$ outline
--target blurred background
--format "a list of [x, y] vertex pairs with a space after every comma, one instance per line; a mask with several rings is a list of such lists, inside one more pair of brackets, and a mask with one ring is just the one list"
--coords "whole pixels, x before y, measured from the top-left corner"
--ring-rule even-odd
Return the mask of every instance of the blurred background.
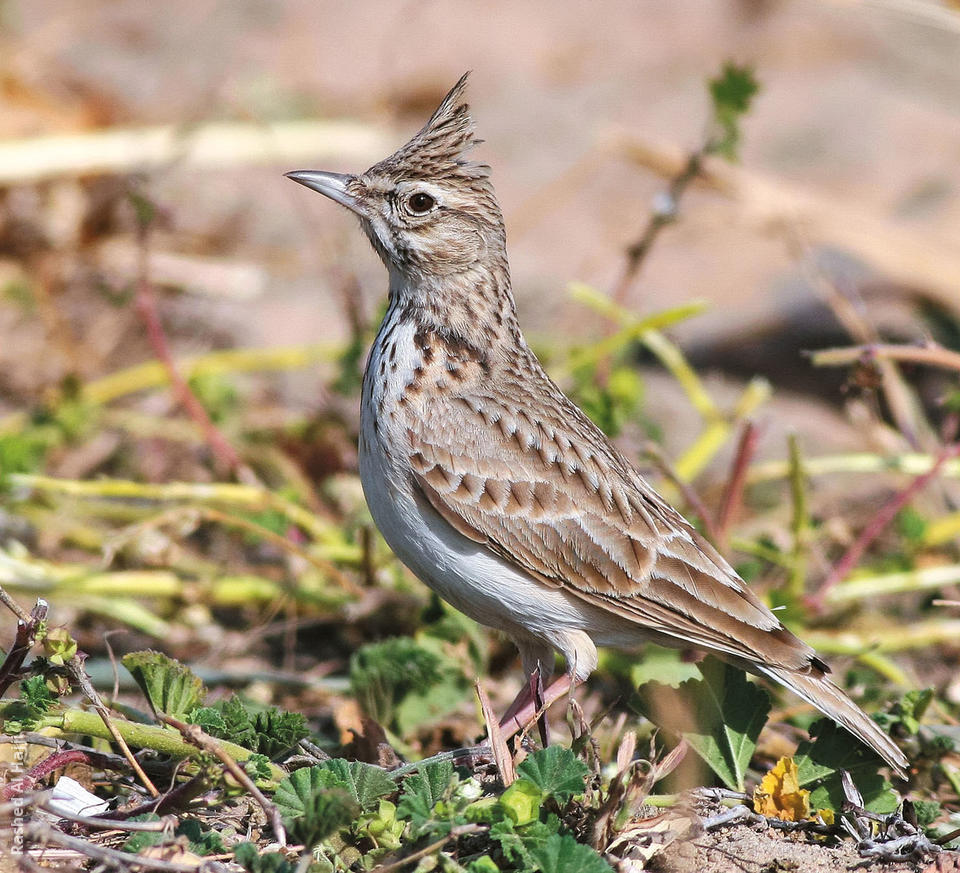
[[[340, 340], [350, 334], [344, 296], [364, 320], [374, 317], [385, 288], [385, 274], [349, 215], [281, 178], [282, 171], [303, 167], [357, 172], [406, 141], [462, 72], [473, 69], [470, 97], [504, 211], [522, 323], [536, 338], [595, 329], [565, 292], [573, 279], [610, 292], [622, 271], [624, 248], [639, 236], [664, 179], [628, 155], [632, 146], [675, 158], [700, 146], [710, 111], [705, 83], [727, 59], [753, 66], [762, 88], [743, 126], [740, 161], [746, 180], [736, 193], [694, 186], [683, 205], [683, 220], [663, 234], [623, 301], [642, 314], [703, 298], [709, 308], [674, 331], [695, 361], [742, 379], [756, 374], [837, 397], [837, 373], [814, 372], [796, 352], [844, 337], [823, 304], [823, 273], [865, 299], [877, 323], [916, 335], [896, 304], [932, 301], [957, 315], [960, 294], [960, 21], [948, 3], [736, 0], [578, 4], [504, 3], [494, 14], [469, 2], [352, 3], [201, 0], [172, 3], [5, 1], [0, 8], [0, 136], [5, 140], [0, 235], [0, 409], [15, 410], [69, 374], [86, 380], [150, 356], [138, 317], [114, 299], [129, 288], [136, 248], [125, 192], [133, 181], [161, 212], [150, 241], [153, 281], [163, 287], [165, 315], [175, 352]], [[159, 127], [172, 126], [166, 149], [155, 155], [144, 142], [81, 141], [43, 163], [44, 137]], [[304, 409], [321, 402], [318, 370], [275, 381]], [[216, 121], [243, 125], [198, 149], [195, 138]], [[302, 130], [274, 125], [300, 121], [350, 123], [348, 128]], [[841, 420], [831, 420], [828, 435], [817, 420], [816, 437], [843, 440]], [[115, 156], [109, 175], [89, 171], [109, 152]], [[264, 134], [252, 147], [236, 140], [258, 126]], [[29, 286], [30, 306], [12, 290]]]
[[[358, 373], [384, 302], [387, 276], [349, 214], [281, 176], [294, 168], [360, 171], [407, 141], [465, 69], [479, 135], [504, 211], [521, 322], [556, 377], [605, 422], [633, 458], [652, 440], [712, 509], [719, 504], [744, 417], [758, 425], [750, 460], [773, 464], [756, 473], [737, 536], [753, 543], [753, 571], [774, 587], [790, 575], [795, 605], [805, 584], [819, 583], [880, 504], [910, 479], [878, 475], [889, 457], [917, 452], [928, 459], [906, 473], [929, 471], [956, 374], [909, 364], [901, 371], [812, 366], [804, 350], [885, 340], [958, 345], [960, 318], [960, 9], [937, 0], [603, 0], [587, 3], [360, 2], [229, 0], [154, 3], [113, 0], [1, 0], [0, 5], [0, 462], [4, 581], [26, 603], [44, 591], [86, 650], [103, 657], [102, 632], [122, 628], [118, 648], [157, 644], [198, 663], [296, 668], [317, 679], [338, 673], [359, 644], [419, 628], [425, 592], [400, 572], [370, 530], [355, 476]], [[728, 61], [752, 68], [761, 89], [741, 121], [736, 163], [714, 155], [629, 281], [624, 281], [627, 248], [641, 238], [669, 183], [704, 145], [713, 111], [707, 85]], [[665, 328], [704, 381], [707, 410], [646, 349], [622, 343], [614, 366], [597, 352], [585, 372], [571, 358], [634, 320], [696, 302], [704, 307]], [[809, 456], [856, 457], [811, 480], [810, 530], [798, 536], [785, 486], [789, 432]], [[139, 484], [238, 482], [270, 493], [245, 505], [241, 494], [130, 490], [124, 503], [99, 482], [117, 479]], [[956, 529], [939, 539], [882, 553], [877, 570], [927, 563], [955, 565]], [[926, 522], [957, 510], [949, 482], [922, 497], [915, 516]], [[168, 357], [218, 428], [216, 434], [151, 361]], [[959, 653], [937, 612], [937, 669], [946, 686]], [[490, 656], [507, 677], [505, 700], [520, 681], [508, 646]], [[329, 687], [297, 707], [329, 719]], [[912, 664], [884, 667], [886, 679], [911, 676]], [[804, 566], [769, 559], [809, 551]], [[624, 308], [605, 316], [601, 293]], [[338, 724], [354, 724], [343, 699]]]

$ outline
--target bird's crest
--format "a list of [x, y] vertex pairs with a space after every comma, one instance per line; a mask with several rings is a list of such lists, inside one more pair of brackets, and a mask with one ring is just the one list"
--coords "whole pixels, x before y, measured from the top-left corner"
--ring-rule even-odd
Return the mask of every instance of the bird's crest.
[[401, 172], [407, 177], [435, 179], [457, 177], [473, 180], [486, 177], [490, 174], [488, 165], [466, 159], [467, 152], [482, 141], [475, 137], [475, 127], [465, 95], [469, 73], [465, 73], [448, 93], [422, 129], [407, 143], [391, 156], [373, 167], [367, 172]]

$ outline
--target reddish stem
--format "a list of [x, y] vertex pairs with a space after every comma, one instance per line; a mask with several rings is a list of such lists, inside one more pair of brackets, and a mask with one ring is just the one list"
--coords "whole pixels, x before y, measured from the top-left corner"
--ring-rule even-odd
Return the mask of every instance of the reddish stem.
[[164, 368], [178, 401], [189, 416], [200, 428], [218, 463], [242, 479], [247, 471], [234, 448], [218, 429], [203, 406], [176, 367], [158, 311], [154, 289], [149, 277], [147, 251], [147, 229], [143, 226], [139, 235], [139, 270], [136, 295], [136, 308], [144, 323], [149, 341], [154, 354]]
[[39, 599], [27, 620], [18, 617], [18, 625], [15, 639], [13, 645], [9, 650], [0, 666], [0, 697], [4, 694], [11, 684], [19, 678], [22, 665], [35, 640], [37, 631], [41, 624], [46, 618], [48, 610], [48, 605], [46, 601]]
[[941, 469], [948, 460], [960, 455], [960, 441], [946, 446], [940, 452], [930, 470], [918, 476], [904, 489], [888, 500], [832, 569], [826, 579], [815, 592], [805, 598], [805, 604], [816, 613], [822, 610], [827, 593], [838, 583], [847, 576], [858, 563], [869, 546], [889, 524], [907, 503], [932, 480], [938, 476]]
[[751, 422], [746, 422], [742, 430], [731, 472], [723, 497], [715, 525], [718, 548], [725, 548], [730, 526], [742, 504], [748, 466], [755, 453], [759, 435], [757, 427]]
[[7, 802], [15, 796], [20, 795], [32, 790], [36, 784], [52, 772], [73, 763], [91, 763], [86, 753], [78, 750], [65, 750], [53, 753], [30, 769], [25, 775], [15, 781], [9, 783], [0, 790], [0, 800]]

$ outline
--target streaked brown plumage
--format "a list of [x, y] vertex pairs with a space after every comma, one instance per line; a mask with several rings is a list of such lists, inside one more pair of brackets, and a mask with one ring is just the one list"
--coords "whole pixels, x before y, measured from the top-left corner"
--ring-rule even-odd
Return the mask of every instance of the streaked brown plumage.
[[288, 175], [353, 210], [390, 273], [390, 305], [368, 361], [363, 390], [360, 465], [367, 502], [382, 534], [401, 559], [439, 594], [478, 621], [508, 633], [518, 645], [526, 671], [550, 675], [555, 649], [566, 658], [568, 675], [580, 682], [597, 666], [596, 645], [632, 646], [644, 641], [700, 648], [782, 683], [848, 729], [900, 771], [908, 762], [892, 741], [827, 677], [828, 667], [757, 598], [724, 559], [643, 478], [635, 468], [549, 378], [520, 333], [510, 284], [502, 216], [485, 167], [464, 156], [476, 142], [468, 107], [462, 100], [466, 80], [463, 76], [425, 126], [405, 147], [357, 177], [303, 170]]

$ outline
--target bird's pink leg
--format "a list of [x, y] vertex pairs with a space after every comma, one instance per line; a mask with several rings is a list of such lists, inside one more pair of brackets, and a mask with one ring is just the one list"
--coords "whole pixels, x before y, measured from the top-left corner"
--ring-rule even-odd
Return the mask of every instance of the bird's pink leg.
[[522, 689], [507, 711], [500, 724], [504, 739], [508, 739], [526, 728], [537, 716], [541, 709], [549, 708], [555, 702], [568, 694], [573, 683], [571, 675], [566, 672], [552, 682], [542, 693], [542, 702], [537, 702], [534, 698], [533, 687], [530, 683]]
[[[501, 728], [516, 715], [524, 709], [533, 699], [534, 675], [531, 674], [507, 709], [500, 721]], [[539, 666], [533, 673], [539, 674]]]

